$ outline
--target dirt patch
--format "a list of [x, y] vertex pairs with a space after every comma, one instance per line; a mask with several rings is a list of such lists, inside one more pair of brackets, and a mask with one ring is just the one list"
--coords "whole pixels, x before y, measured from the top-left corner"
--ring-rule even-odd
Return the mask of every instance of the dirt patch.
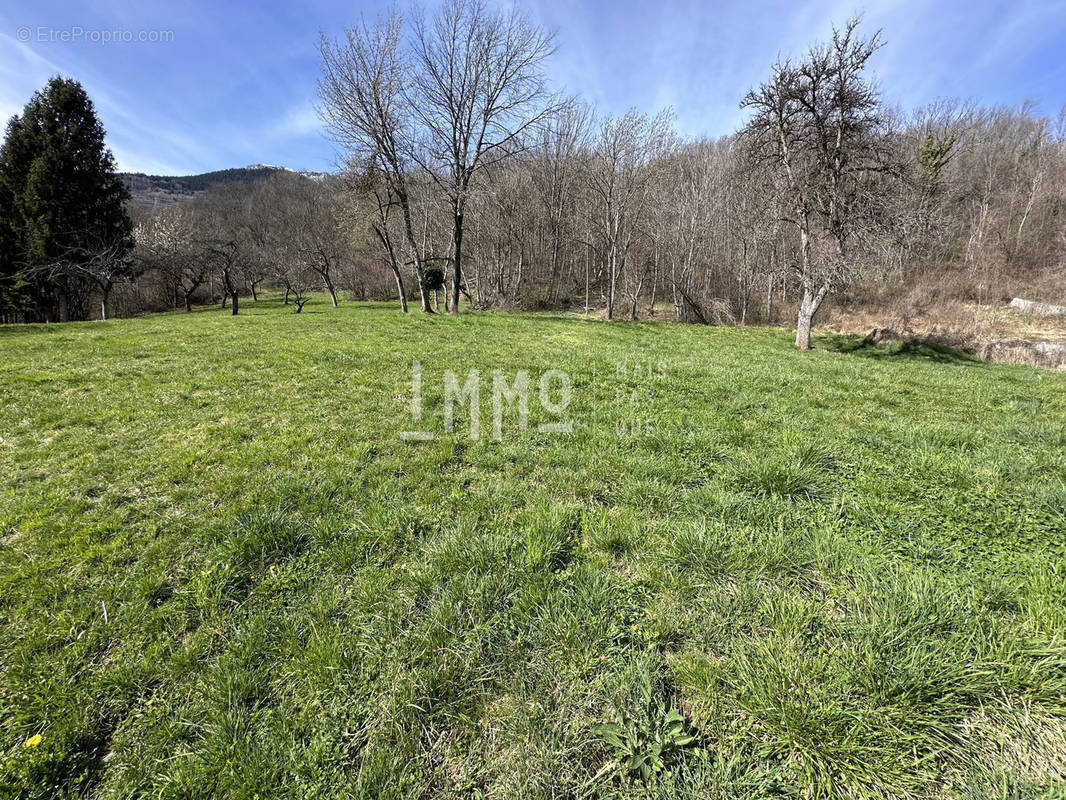
[[1066, 369], [1066, 317], [1037, 316], [1009, 307], [981, 307], [957, 305], [934, 309], [916, 316], [901, 316], [888, 311], [881, 313], [866, 311], [859, 313], [835, 312], [826, 327], [834, 332], [864, 336], [866, 344], [897, 343], [948, 348], [968, 353], [990, 362], [1020, 364], [1055, 369]]
[[995, 340], [980, 344], [976, 354], [987, 360], [997, 362], [1026, 364], [1034, 366], [1061, 369], [1066, 369], [1066, 342], [1015, 340]]

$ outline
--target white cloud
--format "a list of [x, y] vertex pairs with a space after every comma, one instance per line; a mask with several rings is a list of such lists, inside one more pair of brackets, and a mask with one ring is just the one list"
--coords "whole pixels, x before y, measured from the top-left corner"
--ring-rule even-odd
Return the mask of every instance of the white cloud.
[[93, 80], [91, 72], [80, 65], [60, 65], [40, 55], [27, 45], [6, 34], [0, 33], [0, 108], [4, 120], [21, 111], [34, 92], [41, 88], [55, 75], [71, 75], [82, 81], [108, 133], [107, 143], [114, 153], [120, 171], [172, 173], [185, 171], [177, 164], [197, 163], [204, 159], [205, 147], [195, 136], [186, 134], [175, 128], [153, 123], [147, 119], [151, 109], [129, 110], [133, 105], [120, 99]]
[[323, 129], [322, 123], [317, 111], [312, 104], [302, 104], [289, 110], [281, 120], [274, 128], [272, 132], [275, 136], [304, 136], [321, 133]]
[[6, 34], [0, 33], [0, 109], [4, 110], [5, 118], [19, 112], [37, 89], [43, 85], [50, 77], [62, 71], [57, 65], [39, 55], [26, 45]]

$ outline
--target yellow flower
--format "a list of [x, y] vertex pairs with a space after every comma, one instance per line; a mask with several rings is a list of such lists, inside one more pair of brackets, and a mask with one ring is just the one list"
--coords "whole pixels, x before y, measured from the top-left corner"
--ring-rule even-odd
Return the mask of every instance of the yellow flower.
[[32, 748], [36, 747], [41, 743], [42, 739], [41, 734], [34, 734], [25, 741], [24, 747], [28, 748]]

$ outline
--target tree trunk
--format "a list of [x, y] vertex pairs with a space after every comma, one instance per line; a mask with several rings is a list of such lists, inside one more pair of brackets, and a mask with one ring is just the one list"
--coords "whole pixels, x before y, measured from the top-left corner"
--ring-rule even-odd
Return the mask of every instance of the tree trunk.
[[460, 286], [462, 271], [461, 262], [463, 226], [463, 212], [457, 209], [454, 216], [453, 224], [454, 268], [453, 272], [454, 278], [452, 289], [452, 299], [450, 313], [457, 314], [459, 310]]
[[105, 321], [109, 319], [109, 297], [110, 289], [102, 289], [101, 306], [101, 319]]
[[[403, 313], [408, 313], [408, 305], [402, 275], [394, 247], [385, 224], [386, 219], [383, 215], [382, 225], [375, 224], [372, 226], [388, 257], [388, 263], [393, 272]], [[331, 289], [331, 294], [334, 298], [334, 306], [336, 307], [335, 296], [332, 292], [332, 284], [324, 273], [323, 277]], [[416, 269], [416, 277], [419, 281], [421, 289], [421, 270]], [[425, 311], [425, 297], [423, 289], [423, 311]]]
[[333, 307], [338, 308], [338, 300], [335, 288], [331, 280], [327, 277], [323, 275], [326, 286], [331, 298]]
[[655, 309], [657, 289], [659, 274], [659, 260], [660, 256], [657, 244], [654, 250], [654, 256], [652, 280], [651, 293], [648, 309], [648, 313], [649, 317], [655, 317]]
[[425, 287], [421, 274], [415, 275], [418, 280], [420, 296], [421, 308], [421, 312], [430, 314], [434, 313], [430, 300], [429, 295]]
[[184, 298], [184, 306], [187, 313], [191, 313], [191, 292], [183, 292]]
[[[590, 281], [591, 245], [586, 245], [585, 252], [585, 294], [584, 313], [587, 318], [590, 310]], [[589, 236], [591, 240], [591, 225], [589, 231]]]
[[60, 289], [58, 293], [58, 321], [62, 323], [65, 322], [69, 322], [69, 306], [67, 294], [64, 290]]
[[797, 321], [797, 329], [795, 342], [795, 346], [802, 350], [809, 350], [811, 341], [811, 331], [813, 316], [812, 305], [809, 300], [808, 294], [805, 292], [803, 300], [801, 303]]
[[397, 191], [397, 198], [400, 204], [404, 225], [404, 232], [410, 251], [413, 256], [420, 297], [421, 309], [422, 313], [433, 313], [428, 293], [425, 287], [424, 277], [422, 268], [424, 251], [419, 249], [418, 242], [415, 236], [409, 203], [406, 191]]
[[639, 298], [642, 291], [643, 284], [646, 276], [643, 274], [638, 282], [632, 299], [632, 303], [629, 317], [630, 321], [635, 321], [637, 317]]
[[393, 260], [392, 267], [403, 314], [404, 313], [408, 313], [408, 306], [405, 289], [401, 272]]
[[550, 272], [547, 299], [548, 305], [552, 305], [555, 301], [557, 286], [558, 267], [559, 263], [560, 237], [556, 226], [553, 226], [550, 262]]
[[675, 261], [671, 257], [671, 286], [672, 298], [675, 311], [675, 320], [680, 322], [682, 318], [682, 299], [679, 291], [677, 274]]
[[236, 292], [232, 292], [232, 315], [237, 317], [238, 313], [238, 296]]
[[814, 317], [828, 292], [828, 285], [824, 285], [814, 292], [810, 286], [805, 286], [797, 320], [797, 329], [795, 346], [802, 350], [811, 350], [811, 333]]
[[517, 304], [523, 277], [524, 255], [524, 248], [520, 244], [519, 251], [518, 266], [515, 284], [512, 295], [512, 303]]
[[614, 252], [614, 245], [611, 243], [608, 259], [608, 291], [606, 309], [606, 319], [609, 321], [613, 319], [617, 272], [616, 271], [616, 256]]

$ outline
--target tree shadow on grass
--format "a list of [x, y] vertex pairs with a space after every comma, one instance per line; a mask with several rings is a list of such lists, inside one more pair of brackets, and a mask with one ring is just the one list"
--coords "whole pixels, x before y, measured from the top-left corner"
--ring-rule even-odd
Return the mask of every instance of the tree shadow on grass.
[[851, 354], [874, 359], [909, 360], [921, 360], [972, 366], [984, 365], [988, 363], [974, 354], [937, 342], [926, 339], [915, 338], [889, 342], [875, 342], [871, 338], [853, 334], [826, 333], [819, 336], [817, 342], [821, 348], [831, 352]]

